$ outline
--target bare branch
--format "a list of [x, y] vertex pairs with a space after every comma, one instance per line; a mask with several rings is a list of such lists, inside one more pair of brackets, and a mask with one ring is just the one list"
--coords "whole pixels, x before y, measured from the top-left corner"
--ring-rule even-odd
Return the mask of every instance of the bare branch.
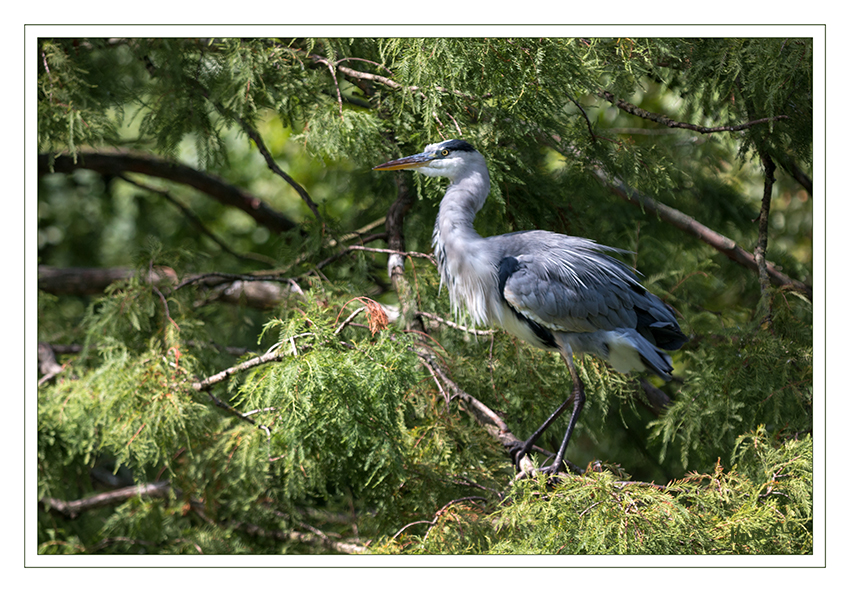
[[161, 481], [152, 483], [131, 486], [104, 493], [93, 495], [79, 500], [65, 501], [45, 496], [40, 502], [43, 506], [47, 506], [50, 510], [62, 513], [71, 518], [75, 518], [81, 513], [93, 509], [111, 505], [116, 505], [137, 496], [156, 497], [162, 498], [167, 496], [171, 488], [169, 481]]
[[[260, 365], [282, 359], [286, 354], [278, 348], [274, 348], [267, 353], [226, 369], [198, 382], [192, 383], [192, 388], [198, 391], [207, 391], [214, 385], [227, 379], [234, 374], [253, 368]], [[235, 410], [230, 406], [225, 403], [218, 401], [217, 404], [235, 412], [247, 419], [247, 417]]]
[[99, 152], [79, 150], [76, 159], [67, 154], [58, 155], [51, 162], [51, 155], [45, 154], [38, 155], [38, 172], [40, 176], [54, 172], [67, 173], [77, 169], [89, 169], [104, 175], [120, 175], [126, 172], [132, 172], [165, 179], [193, 187], [222, 203], [239, 209], [247, 213], [259, 224], [277, 233], [285, 232], [297, 228], [296, 224], [257, 197], [210, 174], [199, 171], [183, 164], [158, 158], [147, 154], [138, 154], [125, 151]]
[[564, 95], [579, 109], [582, 114], [588, 128], [589, 133], [592, 141], [595, 142], [596, 140], [596, 136], [593, 130], [593, 128], [588, 116], [581, 104], [578, 101], [568, 94]]
[[269, 530], [257, 525], [235, 521], [231, 521], [226, 525], [231, 528], [240, 530], [250, 535], [265, 538], [272, 538], [276, 540], [295, 542], [324, 548], [334, 551], [347, 554], [361, 554], [367, 552], [367, 548], [358, 542], [350, 542], [334, 541], [317, 529], [310, 527], [320, 534], [308, 533], [302, 533], [297, 531]]
[[704, 134], [741, 131], [759, 124], [775, 121], [789, 119], [787, 115], [781, 115], [754, 120], [742, 124], [713, 127], [706, 127], [673, 120], [663, 115], [647, 111], [620, 99], [616, 99], [613, 94], [607, 91], [599, 91], [599, 96], [605, 99], [627, 113], [655, 122], [670, 128], [680, 128]]
[[417, 314], [424, 317], [431, 319], [455, 329], [476, 335], [487, 336], [495, 334], [497, 331], [493, 329], [483, 330], [476, 329], [460, 325], [451, 321], [438, 316], [434, 314], [422, 311], [418, 311]]
[[[466, 392], [449, 377], [443, 367], [432, 355], [423, 348], [419, 348], [415, 352], [434, 378], [447, 387], [452, 393], [451, 399], [456, 398], [463, 402], [466, 409], [479, 425], [485, 428], [488, 433], [508, 450], [522, 443], [510, 430], [508, 426], [500, 416], [476, 398]], [[526, 456], [523, 463], [523, 469], [514, 479], [520, 479], [534, 472], [530, 459]], [[564, 458], [564, 463], [575, 473], [580, 475], [583, 471], [577, 466]], [[554, 458], [554, 453], [535, 445], [533, 450]], [[445, 395], [444, 389], [439, 385], [439, 390]]]
[[408, 528], [415, 525], [422, 524], [429, 524], [429, 528], [428, 528], [424, 538], [427, 539], [428, 535], [437, 523], [439, 519], [448, 508], [456, 504], [467, 501], [487, 501], [486, 498], [479, 496], [470, 496], [450, 501], [439, 509], [431, 520], [420, 520], [409, 523], [396, 532], [390, 540], [394, 540]]
[[768, 224], [773, 185], [775, 180], [774, 175], [776, 165], [767, 153], [760, 150], [760, 155], [764, 168], [764, 187], [759, 217], [757, 245], [754, 250], [754, 258], [757, 266], [761, 293], [761, 304], [766, 313], [765, 321], [769, 326], [771, 323], [771, 310], [768, 290], [770, 283], [767, 266], [766, 255], [768, 236]]
[[245, 133], [252, 139], [265, 160], [269, 169], [288, 183], [298, 194], [310, 209], [319, 222], [324, 222], [320, 214], [317, 207], [306, 190], [279, 167], [264, 142], [259, 132], [240, 117], [233, 115], [233, 117], [240, 125]]
[[368, 252], [383, 253], [405, 257], [414, 257], [427, 259], [436, 266], [436, 260], [433, 254], [423, 253], [419, 252], [390, 249], [372, 248], [359, 245], [351, 245], [346, 247], [345, 251], [351, 251], [356, 250]]
[[[135, 271], [125, 267], [109, 268], [59, 268], [40, 264], [38, 268], [38, 288], [46, 292], [57, 295], [90, 295], [102, 292], [111, 284], [117, 281], [129, 279], [135, 275]], [[173, 269], [161, 266], [154, 266], [152, 271], [145, 277], [139, 279], [155, 284], [171, 284], [176, 282], [177, 276]]]
[[[426, 96], [418, 86], [405, 86], [391, 79], [384, 76], [356, 70], [345, 66], [339, 65], [342, 61], [352, 60], [357, 58], [342, 58], [336, 62], [336, 70], [341, 73], [349, 77], [359, 80], [364, 80], [378, 83], [394, 90], [405, 90], [409, 92], [417, 93], [420, 97]], [[486, 93], [480, 97], [476, 97], [456, 90], [451, 90], [441, 86], [432, 87], [439, 92], [450, 93], [469, 100], [483, 100], [493, 97], [492, 93]], [[302, 50], [295, 48], [283, 48], [294, 54], [303, 55], [315, 63], [324, 65], [328, 64], [328, 60], [322, 56], [314, 54], [307, 54]], [[359, 60], [364, 61], [380, 66], [386, 70], [385, 66], [366, 60]]]
[[[597, 168], [593, 170], [596, 177], [613, 193], [676, 227], [689, 233], [722, 253], [732, 260], [754, 271], [758, 271], [758, 265], [753, 254], [741, 248], [732, 240], [701, 224], [691, 217], [677, 210], [659, 202], [627, 186], [616, 178], [610, 180], [601, 169]], [[811, 287], [778, 271], [772, 263], [764, 262], [771, 283], [777, 286], [787, 286], [811, 300], [813, 294]]]
[[813, 194], [813, 181], [795, 162], [791, 161], [789, 162], [780, 163], [783, 168], [803, 187], [810, 196]]
[[[52, 511], [59, 512], [71, 518], [75, 518], [85, 511], [107, 506], [117, 505], [138, 496], [154, 498], [165, 498], [173, 491], [180, 498], [180, 491], [172, 487], [169, 481], [159, 481], [152, 483], [136, 485], [98, 494], [77, 500], [67, 501], [49, 497], [42, 498], [39, 503]], [[189, 501], [189, 507], [207, 523], [232, 529], [237, 529], [254, 536], [269, 537], [279, 540], [289, 541], [324, 547], [331, 550], [349, 554], [367, 552], [366, 547], [356, 542], [348, 542], [334, 541], [318, 529], [301, 523], [313, 533], [302, 533], [295, 531], [267, 530], [257, 525], [235, 521], [230, 521], [221, 526], [205, 515], [203, 503], [194, 499]], [[132, 542], [138, 544], [151, 544], [144, 541], [118, 538], [114, 539], [105, 539], [106, 543], [102, 542], [100, 546], [114, 542]]]
[[268, 257], [252, 253], [241, 254], [234, 251], [203, 224], [203, 222], [192, 211], [171, 195], [168, 191], [162, 190], [132, 179], [123, 174], [117, 176], [126, 182], [152, 193], [158, 194], [177, 207], [183, 214], [201, 233], [205, 235], [218, 245], [223, 250], [234, 257], [245, 260], [249, 260], [260, 261], [267, 264], [274, 265], [276, 261]]
[[447, 386], [453, 395], [466, 403], [471, 408], [471, 413], [478, 423], [484, 426], [487, 431], [501, 443], [507, 447], [521, 441], [513, 435], [504, 421], [493, 411], [474, 397], [465, 392], [453, 381], [449, 378], [440, 364], [428, 353], [419, 351], [417, 354], [422, 362], [429, 367], [442, 383]]
[[176, 285], [174, 289], [177, 290], [192, 284], [201, 282], [212, 286], [224, 283], [240, 281], [247, 282], [273, 282], [288, 283], [294, 280], [290, 278], [276, 275], [272, 273], [265, 272], [258, 274], [236, 274], [220, 272], [210, 272], [189, 276]]
[[57, 362], [54, 350], [49, 343], [42, 342], [38, 342], [38, 355], [39, 369], [43, 376], [38, 380], [38, 387], [49, 381], [64, 370], [64, 367]]

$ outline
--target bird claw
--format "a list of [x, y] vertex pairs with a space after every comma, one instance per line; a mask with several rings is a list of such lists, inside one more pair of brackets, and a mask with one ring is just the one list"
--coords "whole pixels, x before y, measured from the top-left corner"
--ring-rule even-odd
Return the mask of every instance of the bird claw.
[[508, 451], [514, 465], [521, 471], [523, 470], [520, 464], [524, 457], [526, 457], [531, 447], [527, 446], [527, 442], [521, 441], [516, 441], [508, 446]]
[[569, 467], [566, 460], [562, 461], [557, 468], [554, 464], [544, 467], [534, 468], [529, 455], [531, 447], [527, 442], [517, 441], [508, 446], [508, 451], [513, 463], [521, 475], [529, 475], [540, 472], [547, 474], [550, 479], [561, 473], [569, 472]]
[[567, 474], [567, 469], [566, 465], [562, 462], [560, 467], [555, 467], [555, 464], [551, 465], [537, 469], [537, 472], [547, 474], [550, 480], [557, 477], [560, 474]]

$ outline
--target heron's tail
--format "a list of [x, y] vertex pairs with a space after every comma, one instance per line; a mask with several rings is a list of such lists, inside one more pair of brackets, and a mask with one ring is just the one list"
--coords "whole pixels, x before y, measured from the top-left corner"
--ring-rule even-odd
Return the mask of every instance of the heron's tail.
[[665, 353], [635, 330], [631, 329], [610, 331], [607, 343], [609, 352], [608, 359], [614, 368], [620, 372], [627, 373], [632, 370], [649, 370], [665, 380], [671, 380], [673, 367], [671, 358]]

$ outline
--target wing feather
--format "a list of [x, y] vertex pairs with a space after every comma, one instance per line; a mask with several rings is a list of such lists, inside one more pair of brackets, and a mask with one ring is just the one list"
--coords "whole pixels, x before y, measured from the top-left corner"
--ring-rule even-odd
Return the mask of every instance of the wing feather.
[[638, 327], [638, 315], [634, 309], [636, 301], [645, 293], [631, 269], [602, 251], [607, 249], [589, 240], [540, 231], [502, 235], [513, 239], [504, 242], [505, 256], [515, 260], [501, 282], [503, 297], [514, 310], [537, 323], [552, 330], [577, 333]]

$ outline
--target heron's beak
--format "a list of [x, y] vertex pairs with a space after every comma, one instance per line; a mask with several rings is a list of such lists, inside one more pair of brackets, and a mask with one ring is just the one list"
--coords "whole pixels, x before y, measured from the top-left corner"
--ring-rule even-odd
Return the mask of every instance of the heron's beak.
[[435, 159], [437, 155], [433, 152], [428, 153], [422, 153], [390, 161], [373, 167], [373, 170], [397, 170], [417, 168], [424, 166]]

